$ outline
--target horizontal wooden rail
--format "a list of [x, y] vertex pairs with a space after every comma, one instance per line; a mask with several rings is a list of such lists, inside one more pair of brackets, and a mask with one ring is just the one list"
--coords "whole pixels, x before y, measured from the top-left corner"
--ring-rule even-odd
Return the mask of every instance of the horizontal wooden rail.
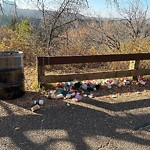
[[[106, 55], [102, 55], [82, 56], [75, 56], [49, 57], [37, 57], [37, 64], [38, 78], [38, 82], [40, 83], [44, 82], [45, 83], [60, 82], [64, 81], [68, 81], [76, 79], [85, 80], [98, 79], [113, 78], [120, 77], [124, 77], [133, 76], [134, 79], [137, 79], [139, 75], [140, 76], [146, 75], [150, 75], [150, 68], [146, 69], [139, 69], [140, 60], [150, 60], [150, 53], [140, 53], [136, 54], [120, 54]], [[116, 61], [130, 61], [130, 63], [129, 70], [120, 71], [104, 72], [89, 73], [75, 74], [55, 75], [46, 75], [45, 77], [45, 65], [71, 64], [76, 63], [86, 63], [105, 62], [113, 62]]]
[[49, 57], [40, 57], [36, 58], [38, 59], [38, 65], [50, 65], [61, 64], [65, 64], [82, 63], [88, 63], [101, 62], [105, 62], [122, 61], [139, 60], [146, 60], [150, 59], [150, 53], [139, 53], [137, 54], [121, 54], [105, 55], [98, 55], [82, 56], [65, 56]]
[[45, 83], [63, 82], [72, 81], [75, 79], [86, 80], [99, 79], [114, 78], [121, 77], [134, 76], [138, 76], [149, 75], [150, 73], [150, 69], [142, 69], [138, 70], [130, 70], [120, 71], [104, 72], [91, 73], [75, 74], [69, 74], [57, 75], [53, 75], [41, 76], [40, 80]]

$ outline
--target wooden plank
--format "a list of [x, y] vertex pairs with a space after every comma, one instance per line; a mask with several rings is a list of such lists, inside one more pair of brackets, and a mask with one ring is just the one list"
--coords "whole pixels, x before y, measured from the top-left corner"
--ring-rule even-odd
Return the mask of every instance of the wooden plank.
[[65, 81], [64, 82], [70, 81], [76, 79], [84, 80], [99, 79], [114, 78], [121, 77], [138, 76], [149, 75], [150, 73], [150, 69], [142, 69], [138, 70], [129, 70], [121, 71], [105, 72], [90, 73], [78, 74], [74, 74], [58, 75], [51, 75], [41, 76], [41, 81], [45, 83], [50, 83], [61, 82]]
[[137, 54], [120, 54], [104, 55], [98, 55], [82, 56], [65, 56], [49, 57], [40, 57], [36, 58], [38, 59], [38, 65], [48, 65], [61, 64], [65, 64], [82, 63], [88, 63], [101, 62], [105, 62], [122, 61], [139, 60], [149, 60], [150, 58], [150, 53], [139, 53]]

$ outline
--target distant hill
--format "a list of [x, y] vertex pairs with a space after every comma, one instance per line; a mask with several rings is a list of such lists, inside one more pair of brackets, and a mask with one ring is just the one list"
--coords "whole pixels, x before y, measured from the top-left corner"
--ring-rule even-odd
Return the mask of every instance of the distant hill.
[[15, 15], [17, 11], [17, 15], [20, 16], [28, 17], [31, 18], [29, 17], [35, 18], [33, 17], [37, 18], [41, 18], [42, 16], [42, 12], [38, 10], [23, 9], [20, 9], [14, 2], [7, 0], [3, 1], [5, 2], [2, 1], [1, 3], [3, 10], [2, 8], [2, 12], [0, 9], [0, 15], [4, 14], [5, 15]]
[[36, 18], [41, 18], [42, 16], [42, 12], [38, 10], [23, 9], [16, 9], [16, 11], [15, 13], [15, 10], [11, 8], [12, 9], [3, 9], [3, 13], [2, 11], [0, 11], [0, 15], [4, 15], [3, 14], [7, 16], [11, 15], [15, 15], [16, 13], [17, 11], [17, 15], [19, 16], [27, 17], [31, 18], [29, 17]]
[[41, 18], [42, 16], [42, 12], [38, 10], [22, 9], [17, 9], [17, 12], [19, 16], [29, 17], [30, 19], [30, 17], [35, 18]]

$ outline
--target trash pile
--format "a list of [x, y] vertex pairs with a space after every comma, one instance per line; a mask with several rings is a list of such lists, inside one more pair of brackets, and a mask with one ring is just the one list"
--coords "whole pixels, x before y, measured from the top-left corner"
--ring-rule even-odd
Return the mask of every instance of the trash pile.
[[100, 89], [100, 83], [99, 83], [94, 80], [86, 80], [82, 81], [78, 80], [74, 80], [74, 81], [58, 83], [56, 84], [56, 88], [55, 90], [51, 90], [46, 96], [47, 98], [54, 99], [72, 99], [72, 100], [77, 102], [82, 100], [82, 97], [87, 97], [92, 98], [93, 96], [93, 94], [91, 92], [95, 91]]
[[[45, 95], [47, 99], [65, 99], [63, 100], [69, 99], [75, 102], [79, 102], [82, 101], [83, 98], [94, 98], [94, 91], [97, 91], [103, 88], [105, 88], [109, 90], [113, 88], [113, 86], [120, 88], [127, 85], [131, 85], [135, 83], [141, 85], [139, 86], [144, 86], [146, 85], [146, 81], [145, 78], [141, 77], [137, 80], [139, 81], [134, 81], [128, 78], [118, 79], [112, 79], [92, 80], [88, 80], [80, 81], [82, 80], [77, 80], [66, 82], [62, 82], [56, 83], [56, 85], [55, 90], [49, 90], [46, 95]], [[34, 104], [32, 108], [31, 106], [31, 111], [34, 112], [42, 108], [44, 104], [44, 100], [42, 99], [38, 100], [34, 100]], [[116, 95], [112, 95], [112, 98], [116, 98], [117, 97]], [[67, 103], [68, 106], [71, 104]]]
[[[81, 101], [83, 97], [91, 98], [95, 97], [94, 96], [93, 92], [96, 91], [100, 90], [100, 89], [102, 86], [108, 88], [106, 89], [110, 89], [114, 86], [122, 87], [123, 86], [127, 85], [131, 85], [133, 81], [127, 78], [122, 78], [124, 79], [115, 79], [97, 80], [88, 80], [80, 81], [82, 80], [77, 80], [66, 82], [56, 83], [56, 85], [55, 90], [51, 90], [47, 93], [46, 97], [49, 99], [71, 99], [76, 102], [77, 102]], [[146, 80], [142, 77], [140, 78], [139, 78], [137, 83], [143, 86], [144, 85], [146, 84]]]
[[31, 111], [33, 112], [39, 110], [42, 106], [44, 104], [44, 100], [40, 99], [41, 100], [34, 100], [34, 105], [35, 106], [31, 107]]

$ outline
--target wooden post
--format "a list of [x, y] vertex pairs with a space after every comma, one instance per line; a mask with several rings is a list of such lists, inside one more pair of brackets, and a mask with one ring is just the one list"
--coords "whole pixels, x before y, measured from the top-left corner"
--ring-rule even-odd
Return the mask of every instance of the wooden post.
[[37, 69], [38, 79], [38, 83], [39, 85], [42, 81], [41, 80], [41, 76], [45, 76], [45, 66], [40, 64], [39, 65], [38, 56], [37, 59]]
[[[129, 68], [129, 70], [138, 70], [139, 68], [140, 60], [132, 60], [134, 61], [130, 61]], [[133, 76], [133, 80], [138, 80], [138, 75], [134, 75], [136, 76]]]

